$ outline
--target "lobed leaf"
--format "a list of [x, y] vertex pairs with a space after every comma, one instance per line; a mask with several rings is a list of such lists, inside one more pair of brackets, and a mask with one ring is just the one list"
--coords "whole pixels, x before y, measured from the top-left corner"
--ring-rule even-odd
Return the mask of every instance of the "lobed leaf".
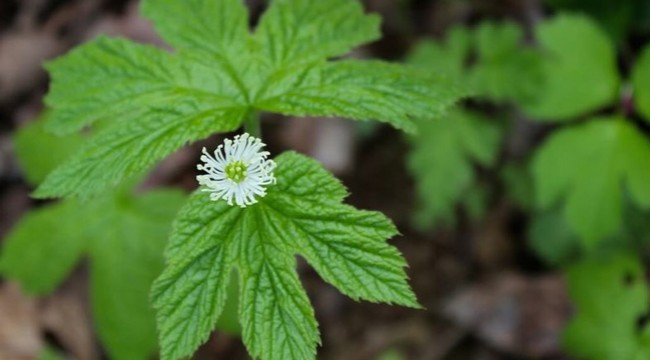
[[567, 121], [585, 113], [596, 110], [611, 103], [618, 94], [620, 82], [616, 62], [616, 51], [609, 39], [589, 18], [577, 15], [560, 15], [538, 26], [536, 31], [538, 39], [545, 54], [542, 64], [544, 83], [538, 97], [525, 104], [524, 108], [529, 115], [537, 119], [547, 121]]
[[140, 111], [138, 121], [114, 124], [100, 131], [63, 165], [54, 170], [32, 195], [39, 198], [60, 197], [72, 196], [76, 194], [95, 195], [101, 193], [105, 188], [115, 187], [121, 182], [134, 174], [140, 174], [179, 148], [191, 141], [207, 137], [215, 131], [229, 131], [237, 128], [247, 112], [246, 108], [236, 107], [224, 107], [220, 104], [188, 98], [183, 102], [176, 102], [173, 108], [152, 108]]
[[650, 161], [650, 144], [643, 134], [633, 125], [621, 118], [599, 118], [584, 124], [566, 129], [556, 133], [540, 148], [533, 164], [533, 174], [536, 185], [537, 204], [542, 208], [548, 208], [564, 198], [564, 211], [567, 222], [576, 233], [581, 236], [586, 246], [591, 246], [608, 235], [614, 234], [620, 228], [623, 199], [626, 193], [638, 207], [646, 208], [650, 206], [650, 170], [647, 165]]
[[416, 189], [422, 201], [416, 217], [417, 224], [423, 228], [429, 228], [441, 223], [449, 223], [453, 221], [455, 207], [474, 181], [473, 163], [488, 166], [494, 163], [499, 147], [501, 132], [498, 125], [472, 112], [457, 109], [445, 117], [419, 122], [420, 130], [419, 134], [411, 139], [412, 150], [409, 155], [408, 166], [416, 181]]
[[152, 295], [157, 309], [163, 359], [174, 359], [191, 354], [208, 336], [224, 306], [227, 277], [235, 266], [240, 276], [240, 317], [244, 342], [252, 356], [267, 360], [314, 359], [319, 336], [313, 311], [295, 272], [295, 254], [302, 254], [325, 280], [355, 299], [395, 303], [415, 307], [419, 306], [407, 283], [403, 269], [406, 264], [395, 248], [386, 244], [385, 239], [397, 233], [388, 219], [376, 212], [360, 211], [340, 203], [346, 194], [344, 187], [313, 160], [294, 153], [286, 153], [276, 158], [277, 185], [269, 187], [267, 195], [256, 204], [243, 209], [226, 205], [225, 201], [211, 201], [201, 190], [194, 193], [175, 221], [167, 253], [167, 268], [155, 283]]
[[398, 128], [414, 130], [410, 117], [431, 117], [456, 100], [462, 93], [442, 80], [400, 66], [379, 62], [326, 61], [332, 57], [343, 55], [356, 45], [378, 38], [378, 16], [365, 15], [358, 1], [342, 0], [313, 1], [301, 0], [274, 0], [254, 33], [248, 32], [248, 16], [242, 0], [191, 0], [185, 1], [145, 0], [141, 8], [169, 44], [178, 50], [174, 54], [149, 46], [139, 45], [126, 40], [101, 37], [48, 64], [53, 83], [45, 102], [53, 109], [49, 127], [59, 133], [74, 132], [103, 119], [108, 125], [77, 154], [48, 177], [34, 195], [40, 197], [90, 196], [114, 187], [124, 179], [144, 171], [183, 145], [206, 137], [213, 133], [232, 131], [239, 127], [244, 116], [253, 111], [275, 111], [287, 115], [310, 116], [340, 116], [360, 120], [374, 119], [387, 122]]
[[470, 70], [469, 81], [478, 94], [498, 102], [503, 101], [515, 101], [519, 103], [530, 100], [538, 96], [541, 90], [540, 85], [543, 81], [540, 55], [538, 51], [525, 47], [523, 32], [520, 27], [513, 23], [498, 23], [484, 22], [476, 29], [475, 37], [477, 57], [475, 66]]
[[29, 291], [36, 294], [48, 293], [58, 286], [83, 255], [90, 257], [91, 291], [93, 318], [99, 337], [113, 359], [147, 359], [157, 348], [154, 315], [148, 298], [149, 286], [163, 267], [163, 249], [170, 222], [184, 197], [177, 191], [153, 191], [138, 197], [122, 194], [109, 194], [87, 203], [69, 200], [34, 211], [25, 216], [5, 241], [0, 261], [0, 272], [9, 278], [17, 280]]

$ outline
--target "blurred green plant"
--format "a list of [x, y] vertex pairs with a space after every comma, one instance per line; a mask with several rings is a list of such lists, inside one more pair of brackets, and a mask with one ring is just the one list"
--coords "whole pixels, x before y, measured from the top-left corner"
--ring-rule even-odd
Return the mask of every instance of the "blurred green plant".
[[626, 253], [594, 256], [573, 265], [567, 271], [570, 296], [577, 307], [577, 315], [566, 330], [564, 341], [569, 351], [581, 358], [597, 360], [606, 360], [621, 359], [640, 360], [650, 358], [650, 307], [649, 290], [643, 266], [636, 256]]
[[[163, 268], [163, 251], [170, 228], [170, 222], [186, 197], [179, 191], [167, 189], [150, 191], [143, 194], [133, 194], [128, 186], [86, 202], [74, 199], [68, 199], [36, 208], [25, 215], [6, 238], [0, 258], [0, 273], [9, 278], [18, 281], [29, 294], [38, 296], [48, 294], [61, 284], [73, 268], [85, 257], [89, 258], [91, 299], [94, 324], [101, 339], [113, 359], [146, 359], [157, 350], [154, 315], [150, 305], [148, 293], [152, 282]], [[14, 139], [17, 155], [26, 177], [34, 185], [38, 184], [50, 171], [76, 151], [85, 139], [80, 135], [57, 137], [44, 131], [41, 120], [19, 130]]]
[[409, 169], [417, 178], [417, 192], [422, 199], [420, 207], [415, 219], [417, 227], [425, 229], [435, 223], [450, 225], [455, 221], [455, 205], [466, 195], [475, 182], [474, 163], [487, 167], [493, 166], [500, 146], [501, 130], [497, 124], [478, 114], [465, 110], [457, 109], [445, 117], [422, 122], [418, 135], [410, 137], [412, 149], [408, 161]]
[[[454, 216], [463, 196], [479, 186], [474, 169], [477, 164], [489, 172], [497, 172], [506, 196], [529, 216], [527, 236], [530, 248], [549, 265], [567, 269], [571, 296], [577, 307], [577, 314], [566, 331], [565, 344], [568, 351], [581, 358], [601, 360], [649, 358], [647, 282], [637, 253], [647, 249], [650, 235], [647, 219], [650, 208], [650, 140], [642, 122], [650, 120], [650, 46], [643, 50], [631, 70], [631, 79], [625, 79], [619, 74], [616, 49], [611, 39], [588, 17], [583, 15], [559, 14], [538, 24], [534, 30], [534, 48], [522, 42], [522, 33], [514, 24], [481, 23], [474, 29], [454, 27], [442, 42], [426, 41], [416, 47], [408, 60], [412, 64], [433, 70], [439, 68], [474, 95], [464, 106], [487, 120], [472, 123], [473, 131], [453, 133], [463, 123], [456, 112], [434, 123], [438, 128], [430, 131], [432, 124], [421, 125], [421, 134], [411, 138], [410, 167], [422, 207], [414, 218], [418, 224], [435, 228]], [[523, 117], [548, 134], [542, 143], [523, 156], [495, 162], [492, 157], [501, 150], [503, 142], [482, 124], [489, 123], [491, 129], [508, 128], [503, 119]], [[633, 109], [627, 97], [617, 103], [620, 93], [632, 97]], [[474, 156], [459, 157], [459, 148]], [[491, 185], [493, 194], [500, 185]], [[606, 340], [594, 344], [595, 337]], [[479, 154], [466, 149], [481, 149]]]
[[[418, 122], [420, 133], [409, 137], [412, 150], [408, 157], [409, 168], [416, 181], [419, 207], [415, 217], [415, 224], [422, 229], [454, 224], [456, 217], [456, 209], [459, 203], [468, 215], [481, 212], [475, 210], [486, 207], [487, 196], [467, 198], [479, 193], [475, 165], [490, 169], [496, 165], [507, 124], [498, 118], [506, 118], [507, 113], [503, 108], [489, 114], [481, 114], [469, 109], [459, 109], [442, 117]], [[501, 105], [515, 102], [530, 101], [538, 91], [541, 80], [542, 62], [538, 51], [524, 44], [523, 33], [517, 25], [507, 22], [501, 23], [483, 22], [474, 29], [459, 27], [452, 28], [446, 38], [440, 42], [428, 40], [421, 41], [408, 56], [407, 62], [424, 70], [444, 74], [460, 87], [473, 94], [473, 98], [490, 101]]]

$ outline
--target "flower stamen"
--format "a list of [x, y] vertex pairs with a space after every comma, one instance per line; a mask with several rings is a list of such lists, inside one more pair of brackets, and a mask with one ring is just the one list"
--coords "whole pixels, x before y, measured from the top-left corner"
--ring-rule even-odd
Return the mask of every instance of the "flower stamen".
[[243, 207], [256, 203], [258, 198], [266, 195], [266, 186], [275, 183], [273, 172], [276, 163], [267, 159], [269, 152], [260, 150], [266, 145], [260, 140], [245, 133], [237, 136], [233, 140], [225, 139], [224, 144], [219, 145], [212, 156], [203, 147], [203, 154], [200, 159], [204, 163], [196, 165], [198, 169], [206, 172], [207, 174], [197, 176], [198, 183], [205, 187], [202, 191], [210, 192], [210, 198], [215, 201], [221, 199], [226, 200], [229, 205], [237, 204], [238, 206]]

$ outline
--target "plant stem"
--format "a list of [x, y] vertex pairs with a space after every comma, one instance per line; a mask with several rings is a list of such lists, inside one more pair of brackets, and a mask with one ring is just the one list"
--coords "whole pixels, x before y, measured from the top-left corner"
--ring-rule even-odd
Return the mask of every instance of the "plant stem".
[[257, 111], [250, 111], [244, 122], [244, 130], [252, 136], [257, 138], [261, 138], [262, 134], [261, 133], [261, 129], [259, 115]]

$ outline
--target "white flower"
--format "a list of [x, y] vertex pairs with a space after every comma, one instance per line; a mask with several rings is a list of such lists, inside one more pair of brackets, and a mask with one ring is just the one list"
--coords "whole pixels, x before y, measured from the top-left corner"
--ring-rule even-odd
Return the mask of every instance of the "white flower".
[[205, 164], [198, 164], [197, 168], [208, 174], [196, 176], [199, 184], [206, 187], [202, 190], [210, 193], [210, 199], [215, 201], [223, 198], [230, 205], [236, 204], [241, 207], [257, 203], [256, 197], [262, 197], [266, 195], [266, 186], [275, 183], [273, 172], [276, 166], [275, 162], [267, 159], [269, 152], [260, 150], [266, 145], [261, 140], [245, 133], [240, 136], [235, 136], [234, 140], [225, 139], [224, 144], [218, 146], [213, 157], [203, 147], [203, 154], [200, 159]]

